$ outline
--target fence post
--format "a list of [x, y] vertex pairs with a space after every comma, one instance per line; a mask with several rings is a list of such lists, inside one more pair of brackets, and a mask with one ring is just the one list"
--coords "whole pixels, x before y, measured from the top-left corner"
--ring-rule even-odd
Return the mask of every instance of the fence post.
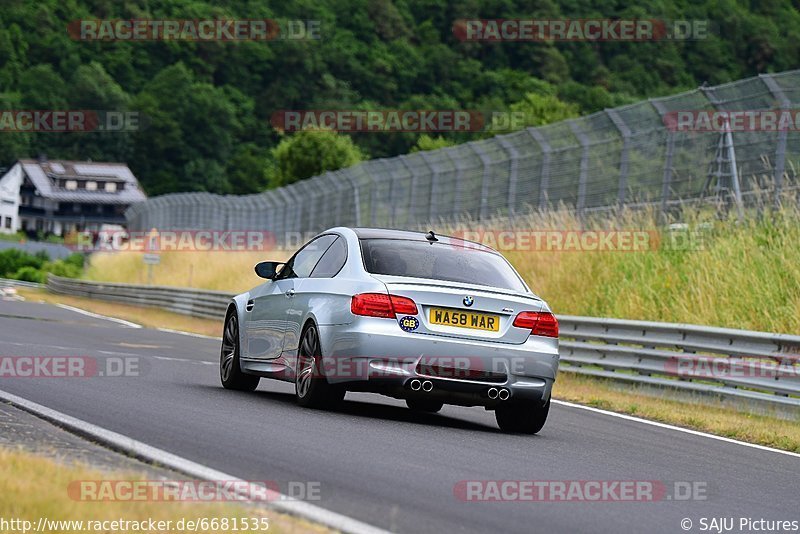
[[455, 151], [450, 148], [444, 148], [443, 151], [446, 156], [453, 164], [456, 170], [454, 190], [453, 211], [452, 215], [455, 219], [459, 216], [460, 206], [460, 199], [462, 191], [463, 169], [460, 158], [451, 156], [451, 152]]
[[[782, 128], [779, 132], [778, 143], [776, 149], [776, 158], [774, 174], [775, 187], [774, 194], [774, 204], [775, 208], [779, 208], [783, 182], [783, 176], [785, 168], [785, 155], [788, 131], [787, 128]], [[763, 81], [773, 96], [779, 103], [781, 111], [791, 109], [791, 101], [785, 94], [783, 90], [770, 74], [759, 74], [759, 78]]]
[[417, 193], [419, 178], [419, 174], [418, 170], [408, 163], [408, 155], [403, 155], [399, 156], [400, 160], [405, 166], [411, 174], [411, 181], [409, 193], [409, 202], [407, 210], [407, 220], [406, 227], [413, 223], [411, 222], [416, 220], [417, 208], [415, 200]]
[[273, 201], [274, 190], [268, 190], [260, 195], [261, 203], [265, 206], [266, 214], [266, 222], [267, 230], [272, 234], [274, 245], [278, 245], [278, 237], [275, 232], [275, 223], [276, 207]]
[[337, 226], [342, 225], [344, 220], [343, 213], [343, 198], [346, 187], [342, 182], [340, 175], [340, 171], [327, 172], [327, 174], [332, 185], [336, 192], [336, 205], [333, 225]]
[[302, 221], [302, 211], [303, 209], [302, 200], [296, 189], [297, 182], [286, 186], [286, 192], [292, 199], [291, 204], [294, 208], [293, 215], [293, 225], [295, 229], [300, 235], [302, 242], [303, 231], [301, 223]]
[[278, 194], [283, 197], [284, 202], [283, 207], [283, 216], [281, 219], [281, 224], [280, 226], [282, 235], [284, 240], [284, 245], [289, 229], [288, 225], [289, 217], [289, 209], [293, 202], [293, 198], [287, 192], [285, 187], [280, 187], [273, 190]]
[[605, 109], [605, 111], [619, 132], [623, 140], [623, 144], [620, 156], [618, 199], [618, 209], [620, 210], [624, 207], [627, 191], [627, 184], [629, 157], [630, 141], [632, 132], [616, 110], [612, 109]]
[[494, 137], [504, 150], [505, 150], [509, 157], [509, 172], [508, 195], [508, 212], [510, 217], [515, 218], [516, 190], [518, 171], [518, 152], [508, 140], [503, 136]]
[[355, 223], [356, 226], [361, 226], [361, 217], [359, 185], [357, 183], [353, 178], [346, 168], [342, 173], [342, 175], [350, 184], [353, 189], [356, 222]]
[[421, 151], [420, 154], [423, 160], [431, 171], [431, 182], [429, 192], [429, 201], [428, 218], [430, 223], [432, 224], [434, 219], [436, 210], [435, 209], [434, 200], [436, 197], [436, 185], [439, 178], [439, 170], [435, 164], [431, 162], [429, 154], [425, 151]]
[[306, 180], [300, 180], [294, 184], [296, 189], [299, 193], [299, 197], [302, 203], [304, 212], [306, 212], [308, 219], [307, 226], [303, 227], [303, 222], [302, 215], [298, 221], [303, 235], [314, 231], [314, 197], [315, 197], [313, 184], [309, 183], [315, 178], [310, 178]]
[[370, 220], [368, 224], [372, 226], [380, 226], [376, 223], [377, 219], [377, 208], [378, 200], [377, 196], [378, 184], [378, 177], [370, 171], [370, 167], [375, 163], [370, 161], [363, 164], [362, 165], [364, 172], [370, 179], [370, 190], [369, 199], [370, 207], [369, 205]]
[[[672, 178], [672, 162], [674, 151], [675, 133], [667, 128], [667, 148], [663, 173], [661, 206], [660, 213], [662, 221], [666, 221], [666, 216], [668, 201]], [[666, 108], [662, 102], [651, 99], [647, 99], [656, 110], [663, 124], [664, 116], [667, 112]]]
[[[720, 180], [723, 176], [721, 167], [724, 163], [728, 163], [730, 167], [730, 187], [733, 191], [733, 195], [737, 209], [739, 222], [742, 222], [744, 218], [744, 213], [742, 197], [735, 154], [735, 150], [732, 132], [728, 118], [726, 116], [723, 131], [720, 136], [718, 150], [716, 157], [716, 162], [717, 167], [716, 171], [717, 183], [718, 188], [722, 187]], [[703, 86], [699, 88], [717, 111], [722, 103], [717, 97], [712, 88]], [[727, 204], [730, 204], [730, 191], [725, 200]]]
[[481, 160], [483, 165], [483, 169], [480, 206], [479, 219], [483, 221], [488, 217], [488, 191], [490, 167], [491, 162], [489, 158], [478, 143], [472, 142], [466, 143], [478, 156]]
[[392, 168], [389, 164], [387, 159], [382, 158], [377, 161], [382, 165], [384, 178], [389, 180], [389, 194], [388, 198], [389, 206], [389, 225], [393, 228], [395, 227], [396, 207], [395, 197], [396, 195], [396, 186], [397, 180], [394, 179]]
[[582, 130], [575, 120], [571, 119], [567, 121], [571, 130], [578, 140], [582, 148], [580, 164], [578, 194], [577, 204], [576, 206], [579, 219], [583, 220], [586, 200], [586, 193], [588, 170], [589, 146], [589, 141], [588, 137]]
[[544, 211], [547, 206], [550, 175], [550, 162], [552, 149], [539, 129], [531, 127], [526, 129], [540, 147], [543, 154], [538, 206], [540, 211]]

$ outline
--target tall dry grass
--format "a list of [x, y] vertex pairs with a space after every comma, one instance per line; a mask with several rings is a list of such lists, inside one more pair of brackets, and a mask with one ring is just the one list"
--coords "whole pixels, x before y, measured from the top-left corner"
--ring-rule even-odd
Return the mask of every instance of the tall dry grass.
[[[544, 298], [557, 313], [698, 324], [800, 334], [800, 211], [792, 206], [760, 216], [750, 212], [744, 222], [739, 222], [733, 216], [720, 220], [713, 211], [686, 210], [674, 217], [682, 222], [679, 230], [670, 230], [668, 225], [661, 224], [653, 211], [628, 212], [611, 219], [599, 219], [580, 222], [571, 212], [532, 213], [514, 222], [516, 230], [642, 230], [656, 233], [659, 245], [645, 251], [590, 251], [504, 250], [504, 254], [537, 293]], [[484, 225], [469, 224], [451, 227], [449, 231], [508, 229], [508, 223], [494, 221]]]
[[[264, 282], [254, 272], [253, 268], [256, 263], [267, 260], [285, 261], [292, 253], [280, 250], [266, 252], [243, 251], [237, 252], [173, 251], [161, 253], [160, 264], [152, 266], [152, 284], [157, 285], [199, 288], [240, 292]], [[98, 281], [148, 284], [148, 266], [144, 264], [143, 254], [133, 251], [109, 252], [91, 254], [85, 276], [86, 279]]]

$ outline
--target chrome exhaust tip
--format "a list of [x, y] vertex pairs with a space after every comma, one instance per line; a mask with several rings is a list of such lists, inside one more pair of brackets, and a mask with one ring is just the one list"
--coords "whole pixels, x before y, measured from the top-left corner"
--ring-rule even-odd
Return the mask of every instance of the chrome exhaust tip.
[[498, 398], [502, 401], [504, 401], [510, 398], [510, 392], [507, 388], [503, 388], [499, 390], [498, 394]]
[[428, 392], [432, 391], [433, 387], [433, 383], [429, 380], [425, 380], [422, 384], [422, 388], [424, 392]]
[[497, 398], [498, 396], [498, 391], [496, 388], [492, 387], [487, 392], [488, 397], [493, 400]]
[[413, 379], [410, 383], [410, 388], [414, 391], [418, 391], [421, 389], [422, 385], [421, 381], [417, 379]]

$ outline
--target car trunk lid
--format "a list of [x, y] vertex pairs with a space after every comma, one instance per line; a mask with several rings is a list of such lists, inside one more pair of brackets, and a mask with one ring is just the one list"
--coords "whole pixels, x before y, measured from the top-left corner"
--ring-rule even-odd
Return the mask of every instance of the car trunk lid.
[[417, 304], [419, 326], [410, 332], [416, 334], [517, 344], [525, 343], [531, 330], [512, 326], [514, 319], [520, 311], [541, 311], [544, 306], [542, 300], [535, 296], [497, 288], [454, 282], [383, 275], [371, 275], [385, 284], [390, 294], [411, 298]]

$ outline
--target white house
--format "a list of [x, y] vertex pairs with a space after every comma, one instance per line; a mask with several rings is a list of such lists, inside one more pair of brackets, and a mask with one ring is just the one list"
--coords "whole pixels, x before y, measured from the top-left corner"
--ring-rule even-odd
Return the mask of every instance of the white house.
[[138, 181], [125, 163], [80, 162], [39, 158], [35, 160], [27, 159], [18, 161], [0, 177], [0, 232], [13, 233], [22, 230], [30, 234], [41, 232], [61, 236], [74, 231], [98, 231], [103, 224], [125, 224], [124, 212], [132, 204], [146, 199]]

